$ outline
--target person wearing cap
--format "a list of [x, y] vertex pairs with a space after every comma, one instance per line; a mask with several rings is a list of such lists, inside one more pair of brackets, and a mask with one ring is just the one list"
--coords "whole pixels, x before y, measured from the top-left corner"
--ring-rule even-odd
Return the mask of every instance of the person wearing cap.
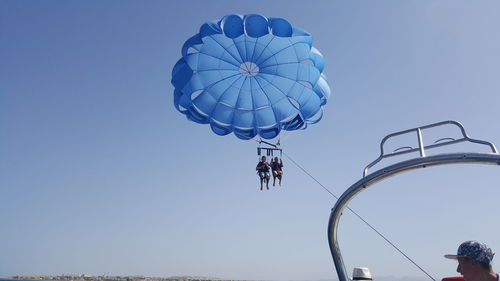
[[484, 244], [476, 241], [464, 241], [459, 247], [456, 255], [445, 255], [446, 258], [452, 259], [456, 259], [458, 263], [457, 271], [463, 276], [465, 281], [499, 281], [499, 275], [492, 270], [491, 262], [495, 253], [490, 248]]

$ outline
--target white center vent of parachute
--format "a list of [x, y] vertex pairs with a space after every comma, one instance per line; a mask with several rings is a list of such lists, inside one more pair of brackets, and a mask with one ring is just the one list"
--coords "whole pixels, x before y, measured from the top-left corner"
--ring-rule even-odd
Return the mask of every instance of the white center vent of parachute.
[[259, 68], [255, 63], [246, 61], [248, 62], [246, 62], [242, 63], [239, 68], [239, 72], [243, 75], [251, 77], [255, 76], [259, 73], [260, 69]]

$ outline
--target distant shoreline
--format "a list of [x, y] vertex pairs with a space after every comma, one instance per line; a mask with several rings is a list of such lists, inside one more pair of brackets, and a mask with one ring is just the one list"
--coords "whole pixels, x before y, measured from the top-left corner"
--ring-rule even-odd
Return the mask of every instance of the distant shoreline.
[[31, 281], [35, 280], [42, 281], [250, 281], [248, 280], [234, 280], [215, 278], [208, 277], [186, 276], [160, 277], [132, 276], [93, 276], [85, 274], [80, 275], [57, 275], [55, 276], [51, 275], [43, 276], [45, 275], [23, 276], [15, 276], [4, 278], [0, 278], [0, 281]]
[[36, 278], [27, 278], [27, 279], [11, 277], [2, 277], [1, 276], [0, 281], [32, 281], [36, 280], [45, 281], [57, 281], [54, 279], [50, 279]]

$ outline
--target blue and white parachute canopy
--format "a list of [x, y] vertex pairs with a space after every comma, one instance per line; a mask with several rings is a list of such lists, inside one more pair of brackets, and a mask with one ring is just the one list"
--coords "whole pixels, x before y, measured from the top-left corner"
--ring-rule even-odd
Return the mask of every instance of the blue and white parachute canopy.
[[187, 40], [182, 47], [182, 58], [177, 62], [172, 71], [172, 83], [175, 87], [174, 96], [175, 107], [189, 119], [198, 123], [209, 124], [216, 135], [226, 135], [232, 132], [240, 139], [252, 139], [257, 135], [266, 139], [273, 139], [283, 130], [290, 130], [304, 129], [307, 125], [319, 122], [322, 117], [322, 109], [330, 95], [330, 89], [322, 72], [324, 67], [324, 59], [320, 52], [312, 46], [312, 38], [307, 32], [292, 26], [287, 20], [280, 18], [267, 18], [261, 15], [253, 14], [243, 16], [232, 14], [224, 17], [220, 20], [205, 23], [201, 27], [199, 33]]

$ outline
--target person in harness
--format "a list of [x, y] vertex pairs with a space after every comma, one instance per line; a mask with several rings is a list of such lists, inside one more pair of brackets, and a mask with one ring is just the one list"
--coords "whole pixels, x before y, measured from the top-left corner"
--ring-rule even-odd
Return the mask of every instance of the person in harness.
[[276, 178], [278, 178], [279, 182], [279, 186], [281, 186], [281, 181], [283, 172], [282, 170], [283, 164], [282, 159], [281, 159], [278, 157], [274, 157], [274, 158], [271, 162], [271, 168], [273, 176], [273, 186], [275, 186]]
[[269, 181], [270, 177], [269, 172], [270, 168], [271, 168], [269, 164], [266, 160], [266, 156], [262, 156], [260, 161], [258, 163], [256, 169], [260, 178], [260, 190], [263, 190], [263, 184], [265, 180], [267, 190], [269, 190]]

